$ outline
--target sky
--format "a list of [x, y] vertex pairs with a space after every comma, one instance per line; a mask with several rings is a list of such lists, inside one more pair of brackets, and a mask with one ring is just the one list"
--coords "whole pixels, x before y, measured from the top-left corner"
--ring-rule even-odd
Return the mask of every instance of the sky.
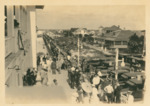
[[127, 5], [129, 6], [122, 5], [114, 6], [116, 5], [111, 5], [103, 6], [105, 5], [95, 6], [71, 6], [63, 6], [59, 5], [53, 6], [49, 6], [45, 5], [43, 10], [38, 9], [36, 10], [37, 12], [37, 25], [39, 29], [68, 29], [77, 27], [91, 29], [97, 29], [101, 26], [106, 27], [114, 25], [118, 26], [118, 25], [123, 29], [137, 30], [141, 30], [145, 29], [145, 7], [141, 5]]

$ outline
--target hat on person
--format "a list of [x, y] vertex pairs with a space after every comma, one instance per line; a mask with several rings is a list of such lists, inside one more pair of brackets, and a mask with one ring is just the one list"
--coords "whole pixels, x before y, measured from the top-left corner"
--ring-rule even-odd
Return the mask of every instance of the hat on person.
[[76, 72], [79, 72], [79, 69], [76, 69]]
[[26, 75], [28, 73], [25, 71], [24, 70], [23, 75]]
[[132, 91], [127, 91], [128, 94], [132, 94]]
[[75, 68], [73, 67], [72, 66], [71, 71], [75, 71]]
[[102, 74], [99, 70], [97, 74], [99, 75], [97, 76], [102, 76]]

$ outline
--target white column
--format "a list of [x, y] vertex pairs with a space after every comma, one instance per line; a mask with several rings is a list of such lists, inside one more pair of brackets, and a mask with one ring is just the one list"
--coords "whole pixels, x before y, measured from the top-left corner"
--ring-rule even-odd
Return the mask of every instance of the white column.
[[79, 43], [80, 45], [79, 40], [79, 34], [78, 37], [78, 68], [79, 66], [80, 62], [79, 64], [80, 60], [80, 56], [79, 49], [80, 46]]
[[[14, 19], [13, 10], [13, 6], [7, 6], [7, 31], [8, 37], [13, 37], [14, 35]], [[13, 38], [11, 38], [10, 45], [10, 47], [9, 47], [11, 50], [11, 52], [14, 52], [14, 45], [13, 41], [14, 43]]]
[[35, 11], [31, 11], [30, 14], [30, 21], [31, 35], [31, 44], [32, 58], [32, 67], [36, 67], [34, 68], [38, 67], [36, 65], [36, 37], [37, 39], [36, 32], [36, 16]]
[[7, 27], [8, 33], [7, 31], [8, 36], [13, 36], [14, 26], [14, 19], [13, 10], [13, 6], [7, 6]]
[[27, 40], [28, 38], [30, 41], [31, 37], [30, 39], [31, 34], [30, 36], [31, 31], [30, 24], [30, 11], [28, 9], [27, 14]]

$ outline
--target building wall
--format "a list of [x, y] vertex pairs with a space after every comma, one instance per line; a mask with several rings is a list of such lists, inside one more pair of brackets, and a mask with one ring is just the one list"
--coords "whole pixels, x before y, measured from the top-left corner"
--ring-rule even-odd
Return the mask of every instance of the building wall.
[[111, 41], [107, 40], [106, 39], [105, 44], [108, 49], [113, 48], [122, 48], [126, 49], [128, 46], [128, 45], [127, 41]]
[[[36, 69], [36, 23], [35, 23], [36, 21], [35, 16], [36, 18], [35, 10], [35, 6], [14, 6], [16, 7], [9, 5], [11, 6], [7, 6], [7, 31], [8, 35], [5, 38], [5, 64], [8, 63], [6, 67], [5, 65], [5, 84], [8, 86], [23, 86], [23, 82], [22, 77], [23, 77], [23, 73], [27, 71], [28, 68], [35, 67]], [[18, 41], [18, 30], [21, 30], [22, 34], [22, 39], [24, 46], [24, 50], [20, 50], [18, 46], [19, 42]], [[14, 28], [14, 19], [16, 19], [19, 23], [19, 27]], [[17, 68], [15, 66], [19, 67], [19, 69], [15, 69]], [[14, 12], [15, 10], [15, 14], [14, 16]], [[12, 59], [9, 59], [10, 58]]]

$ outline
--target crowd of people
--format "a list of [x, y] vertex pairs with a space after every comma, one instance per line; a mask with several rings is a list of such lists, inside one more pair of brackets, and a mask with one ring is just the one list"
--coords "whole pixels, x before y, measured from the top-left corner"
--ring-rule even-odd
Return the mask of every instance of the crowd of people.
[[[84, 63], [82, 63], [78, 68], [78, 65], [74, 65], [73, 61], [74, 63], [76, 60], [76, 58], [72, 57], [71, 56], [68, 60], [71, 64], [69, 65], [67, 71], [68, 69], [68, 82], [71, 88], [77, 90], [73, 96], [73, 101], [76, 103], [98, 103], [102, 102], [113, 103], [121, 103], [121, 101], [123, 101], [121, 97], [121, 92], [122, 88], [117, 80], [113, 80], [111, 76], [107, 76], [107, 78], [105, 79], [102, 78], [102, 74], [100, 70], [99, 71], [93, 70], [89, 70], [87, 67], [83, 72], [83, 68], [80, 66], [83, 66]], [[126, 97], [130, 97], [132, 96], [132, 98], [128, 98], [126, 101], [127, 104], [130, 100], [130, 103], [134, 101], [134, 99], [132, 95], [131, 94], [133, 92], [128, 92], [128, 96]], [[88, 70], [90, 71], [85, 71]]]
[[[48, 73], [51, 73], [52, 75], [61, 74], [62, 69], [66, 70], [68, 73], [68, 79], [67, 81], [71, 88], [76, 90], [72, 95], [72, 99], [74, 103], [92, 103], [90, 104], [97, 103], [103, 103], [101, 102], [110, 103], [121, 103], [121, 101], [123, 101], [121, 97], [121, 89], [122, 89], [118, 81], [112, 79], [111, 76], [108, 75], [106, 79], [104, 79], [103, 80], [101, 70], [97, 71], [89, 65], [88, 67], [85, 59], [79, 63], [81, 63], [82, 64], [78, 64], [77, 61], [77, 57], [74, 57], [69, 54], [66, 56], [58, 49], [55, 48], [51, 49], [54, 55], [51, 56], [51, 57], [47, 54], [39, 55], [37, 58], [37, 64], [38, 68], [40, 67], [37, 72], [34, 67], [32, 70], [27, 71], [27, 73], [24, 78], [24, 82], [26, 82], [26, 85], [35, 85], [39, 80], [41, 84], [46, 86], [49, 85], [48, 77]], [[133, 92], [128, 92], [128, 98], [125, 100], [123, 100], [127, 103], [133, 103], [134, 99], [132, 95], [130, 94]], [[57, 79], [53, 79], [53, 84], [58, 86]]]
[[28, 68], [27, 72], [23, 74], [25, 74], [23, 77], [23, 85], [26, 86], [31, 86], [35, 84], [36, 83], [37, 71], [35, 68]]
[[[125, 103], [133, 103], [134, 99], [132, 95], [132, 92], [128, 92], [126, 96], [128, 98], [122, 98], [122, 94], [121, 92], [122, 88], [119, 83], [118, 81], [113, 79], [112, 76], [108, 75], [106, 79], [104, 79], [102, 78], [102, 74], [100, 70], [98, 71], [95, 70], [95, 68], [88, 64], [87, 63], [86, 59], [82, 59], [82, 61], [80, 61], [80, 64], [78, 64], [77, 57], [72, 55], [71, 53], [67, 53], [67, 56], [63, 55], [62, 56], [63, 61], [61, 65], [62, 65], [61, 69], [62, 68], [68, 71], [68, 84], [69, 84], [71, 88], [76, 90], [75, 94], [73, 94], [73, 101], [76, 103], [98, 103], [102, 102], [111, 103], [121, 103], [122, 101]], [[53, 52], [58, 52], [53, 54], [60, 54], [60, 51], [55, 48], [55, 51]], [[58, 57], [60, 55], [58, 55], [54, 57]], [[53, 49], [54, 51], [54, 48]], [[125, 100], [122, 100], [123, 99]]]

